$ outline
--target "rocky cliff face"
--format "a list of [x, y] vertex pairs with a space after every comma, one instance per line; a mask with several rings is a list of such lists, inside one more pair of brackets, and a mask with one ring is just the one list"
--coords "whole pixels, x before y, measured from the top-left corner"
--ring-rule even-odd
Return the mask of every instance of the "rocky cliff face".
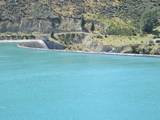
[[106, 5], [107, 1], [108, 1], [112, 2], [110, 0], [99, 2], [102, 0], [85, 0], [87, 1], [81, 0], [76, 0], [72, 1], [68, 0], [1, 0], [0, 3], [0, 32], [35, 32], [50, 33], [53, 31], [75, 31], [73, 30], [79, 31], [81, 30], [80, 25], [80, 18], [82, 13], [89, 12], [95, 12], [100, 11], [104, 7], [101, 7]]
[[17, 22], [13, 21], [5, 20], [7, 21], [1, 21], [0, 24], [0, 32], [36, 32], [49, 33], [56, 30], [55, 24], [58, 24], [57, 21], [58, 18], [52, 18], [52, 20], [51, 20], [47, 18], [43, 19], [39, 19], [29, 18], [31, 19], [25, 18], [21, 18], [21, 20]]
[[39, 32], [48, 33], [56, 30], [60, 23], [60, 18], [57, 16], [52, 12], [51, 13], [51, 8], [46, 4], [44, 4], [36, 0], [7, 0], [5, 1], [0, 1], [0, 32]]
[[[0, 32], [35, 32], [50, 33], [53, 31], [75, 31], [73, 30], [79, 31], [81, 30], [80, 25], [80, 18], [82, 14], [84, 14], [83, 15], [88, 13], [92, 15], [98, 15], [107, 16], [110, 20], [110, 17], [118, 17], [122, 19], [129, 19], [135, 21], [136, 19], [140, 20], [140, 15], [143, 13], [146, 8], [150, 9], [151, 8], [159, 8], [160, 4], [160, 0], [105, 0], [0, 0]], [[99, 19], [101, 24], [104, 23], [103, 17]], [[95, 18], [91, 18], [91, 20], [96, 20]], [[101, 30], [104, 27], [100, 27]]]
[[59, 16], [53, 12], [52, 8], [44, 1], [40, 0], [6, 0], [2, 1], [4, 0], [0, 1], [0, 32], [33, 32], [50, 33], [53, 31], [66, 31], [81, 30], [80, 27], [80, 21], [81, 20], [68, 17], [68, 18], [60, 16]]

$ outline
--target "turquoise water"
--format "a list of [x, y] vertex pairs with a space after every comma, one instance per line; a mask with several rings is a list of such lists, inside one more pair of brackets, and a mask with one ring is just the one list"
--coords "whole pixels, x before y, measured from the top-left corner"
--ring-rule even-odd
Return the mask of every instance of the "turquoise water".
[[74, 53], [46, 51], [28, 49], [18, 48], [13, 44], [0, 44], [0, 120], [160, 120], [160, 58], [130, 57], [89, 54]]

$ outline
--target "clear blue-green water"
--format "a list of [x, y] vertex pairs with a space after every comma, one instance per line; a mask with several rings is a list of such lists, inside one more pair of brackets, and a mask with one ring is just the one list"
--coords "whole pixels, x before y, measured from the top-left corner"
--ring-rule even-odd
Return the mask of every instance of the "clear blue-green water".
[[160, 120], [160, 58], [134, 57], [112, 56], [107, 55], [87, 54], [77, 53], [61, 52], [47, 51], [28, 49], [18, 48], [13, 44], [0, 44], [0, 120]]

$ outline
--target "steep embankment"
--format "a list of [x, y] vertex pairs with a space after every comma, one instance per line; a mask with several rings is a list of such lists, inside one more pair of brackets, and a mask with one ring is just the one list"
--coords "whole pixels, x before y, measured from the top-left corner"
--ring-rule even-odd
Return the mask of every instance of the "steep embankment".
[[33, 0], [22, 0], [24, 1], [8, 0], [4, 1], [2, 0], [0, 6], [0, 32], [40, 32], [44, 33], [53, 31], [56, 29], [56, 25], [59, 24], [59, 18], [52, 13], [50, 9], [46, 4], [42, 4]]
[[130, 0], [75, 0], [73, 1], [67, 0], [13, 0], [0, 0], [0, 32], [33, 32], [48, 33], [60, 31], [81, 31], [81, 16], [83, 15], [86, 20], [86, 28], [90, 30], [91, 22], [94, 21], [96, 30], [102, 33], [127, 35], [136, 34], [139, 28], [137, 26], [142, 15], [146, 10], [154, 9], [159, 8], [160, 4], [160, 0], [134, 0], [136, 1]]
[[[81, 23], [81, 15], [87, 13], [96, 13], [104, 12], [105, 15], [107, 13], [104, 10], [111, 6], [113, 2], [109, 0], [105, 1], [89, 0], [83, 1], [76, 0], [71, 2], [70, 0], [61, 1], [57, 0], [17, 0], [1, 0], [0, 3], [0, 32], [33, 32], [48, 33], [59, 31], [75, 31], [73, 30], [80, 31], [81, 29], [80, 25]], [[113, 14], [112, 10], [111, 12], [110, 10], [109, 14]]]
[[29, 33], [33, 32], [46, 33], [50, 33], [54, 31], [65, 30], [69, 28], [72, 29], [70, 23], [75, 23], [75, 26], [73, 27], [76, 27], [77, 21], [75, 20], [70, 19], [69, 17], [64, 20], [63, 16], [60, 16], [53, 11], [51, 6], [49, 3], [42, 0], [37, 1], [35, 0], [25, 0], [21, 1], [9, 0], [3, 0], [1, 1], [0, 2], [0, 32], [20, 32], [24, 33], [25, 32]]

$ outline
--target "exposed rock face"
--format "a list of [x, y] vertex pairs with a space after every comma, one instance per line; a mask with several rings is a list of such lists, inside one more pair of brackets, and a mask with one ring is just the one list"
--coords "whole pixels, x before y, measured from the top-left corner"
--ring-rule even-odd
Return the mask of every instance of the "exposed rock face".
[[20, 46], [32, 48], [38, 48], [49, 49], [53, 49], [64, 50], [66, 47], [63, 45], [55, 41], [43, 40], [44, 41], [38, 40], [36, 41], [31, 42], [33, 41], [30, 42], [25, 42], [19, 43]]
[[61, 33], [57, 33], [54, 35], [54, 39], [59, 40], [61, 42], [62, 42], [67, 45], [75, 44], [82, 43], [82, 42], [86, 37], [87, 36], [89, 35], [87, 33], [79, 32], [63, 32]]
[[124, 46], [121, 51], [121, 53], [133, 53], [133, 48], [130, 46]]
[[34, 0], [29, 0], [31, 1], [25, 0], [22, 1], [18, 0], [8, 0], [3, 3], [5, 4], [0, 5], [0, 32], [36, 32], [49, 33], [53, 31], [56, 31], [58, 26], [60, 25], [60, 18], [57, 16], [52, 12], [51, 13], [51, 9], [47, 4], [43, 4]]
[[150, 54], [159, 55], [160, 55], [160, 47], [154, 47], [150, 52]]
[[110, 45], [103, 45], [103, 47], [102, 51], [107, 52], [111, 52], [113, 49], [114, 48]]
[[4, 35], [1, 36], [0, 34], [0, 40], [17, 40], [30, 39], [36, 39], [36, 36], [32, 35], [8, 35], [2, 36]]
[[47, 45], [48, 49], [55, 49], [60, 50], [64, 50], [66, 47], [60, 43], [56, 41], [43, 40], [45, 41], [43, 42]]
[[61, 19], [61, 23], [59, 25], [58, 30], [63, 32], [64, 30], [64, 32], [71, 31], [81, 31], [81, 19], [77, 18], [67, 17], [69, 18], [65, 17], [61, 17], [60, 21]]
[[22, 23], [18, 24], [17, 30], [16, 28], [17, 31], [26, 32], [38, 32], [45, 33], [49, 33], [55, 30], [54, 25], [55, 27], [54, 23], [54, 21], [56, 25], [56, 19], [59, 19], [57, 18], [52, 18], [53, 20], [52, 22], [51, 20], [47, 18], [48, 19], [29, 19], [23, 18], [22, 20], [21, 18], [21, 22]]
[[4, 20], [5, 21], [0, 20], [0, 32], [25, 32], [29, 33], [34, 32], [46, 33], [50, 33], [54, 31], [54, 32], [72, 31], [81, 31], [80, 22], [80, 20], [79, 19], [65, 18], [61, 19], [61, 18], [54, 16], [56, 17], [39, 18], [30, 18], [24, 17], [26, 18], [21, 18], [20, 21], [16, 21]]
[[118, 47], [113, 47], [113, 50], [110, 52], [121, 53], [129, 53], [133, 54], [131, 53], [136, 54], [149, 54], [156, 55], [160, 55], [160, 46], [156, 45], [158, 46], [153, 45], [143, 44], [144, 45], [140, 44], [136, 44], [138, 45], [129, 45]]

